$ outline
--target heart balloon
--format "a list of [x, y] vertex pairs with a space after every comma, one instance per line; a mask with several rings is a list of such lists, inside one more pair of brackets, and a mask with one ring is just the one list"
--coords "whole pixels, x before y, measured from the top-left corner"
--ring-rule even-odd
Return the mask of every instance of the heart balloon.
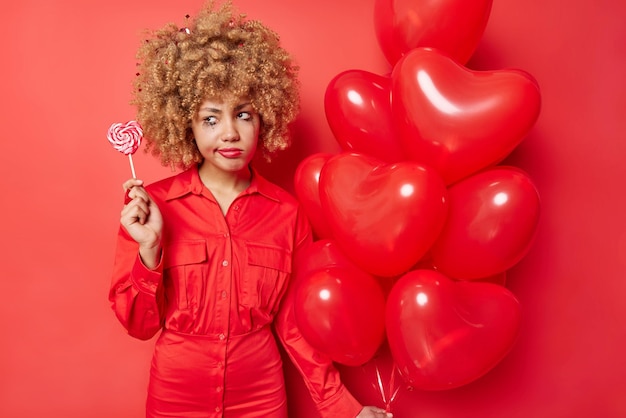
[[325, 153], [317, 153], [309, 156], [302, 160], [296, 169], [294, 176], [294, 191], [301, 205], [311, 224], [313, 230], [317, 238], [330, 238], [332, 235], [330, 228], [322, 212], [319, 197], [319, 179], [321, 170], [325, 163], [333, 155]]
[[459, 62], [466, 63], [474, 52], [482, 36], [489, 18], [493, 0], [376, 0], [374, 7], [374, 25], [377, 39], [382, 50], [389, 63], [393, 66], [405, 54], [418, 47], [430, 47], [439, 49]]
[[451, 186], [448, 191], [450, 206], [446, 224], [431, 251], [433, 265], [441, 272], [452, 277], [462, 279], [477, 279], [494, 275], [509, 269], [523, 258], [531, 246], [536, 231], [540, 213], [540, 199], [536, 188], [527, 174], [520, 169], [513, 167], [494, 167], [473, 175]]
[[[506, 271], [504, 271], [485, 277], [474, 277], [470, 279], [466, 278], [467, 277], [461, 278], [453, 277], [446, 273], [447, 277], [453, 280], [470, 280], [474, 281], [487, 282], [497, 284], [503, 286], [506, 284]], [[434, 263], [431, 252], [427, 253], [411, 270], [419, 270], [423, 269], [432, 270], [437, 270], [437, 267]]]
[[363, 270], [376, 276], [391, 277], [407, 272], [427, 251], [437, 238], [446, 219], [447, 207], [447, 190], [440, 176], [432, 169], [414, 162], [404, 162], [393, 164], [386, 164], [370, 156], [350, 153], [342, 153], [329, 159], [324, 166], [320, 176], [320, 200], [323, 212], [332, 230], [332, 235], [344, 254]]
[[481, 169], [501, 161], [520, 143], [534, 124], [539, 114], [541, 100], [538, 85], [530, 75], [520, 70], [472, 71], [439, 52], [428, 48], [418, 48], [405, 55], [394, 68], [392, 75], [392, 109], [400, 141], [411, 159], [433, 166], [449, 185]]
[[385, 295], [373, 276], [369, 275], [355, 267], [343, 266], [316, 270], [303, 277], [299, 278], [294, 307], [294, 311], [299, 330], [310, 345], [329, 356], [333, 361], [350, 366], [362, 365], [372, 358], [384, 340]]
[[455, 282], [439, 272], [428, 270], [415, 270], [404, 275], [394, 286], [387, 300], [386, 313], [386, 332], [392, 356], [404, 380], [414, 388], [426, 390], [443, 390], [458, 387], [478, 379], [500, 362], [511, 349], [518, 335], [521, 316], [519, 302], [509, 290], [496, 284], [480, 282]]
[[406, 159], [404, 152], [393, 130], [390, 96], [391, 90], [391, 79], [361, 70], [351, 70], [341, 73], [331, 80], [326, 90], [324, 102], [327, 121], [336, 139], [344, 151], [351, 151], [371, 155], [386, 162], [397, 162]]

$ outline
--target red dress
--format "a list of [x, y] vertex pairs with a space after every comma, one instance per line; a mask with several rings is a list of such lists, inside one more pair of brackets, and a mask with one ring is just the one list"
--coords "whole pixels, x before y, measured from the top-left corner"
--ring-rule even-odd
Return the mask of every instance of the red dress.
[[300, 371], [314, 401], [323, 417], [355, 417], [362, 407], [344, 387], [330, 359], [307, 344], [297, 329], [289, 289], [294, 253], [311, 242], [311, 230], [295, 199], [283, 190], [253, 172], [251, 185], [233, 202], [225, 217], [210, 192], [201, 181], [196, 167], [146, 187], [163, 215], [162, 259], [155, 270], [146, 269], [138, 256], [138, 245], [120, 228], [111, 288], [109, 297], [116, 315], [131, 336], [148, 340], [162, 330], [156, 342], [151, 366], [147, 405], [147, 417], [287, 417], [287, 411], [281, 359], [271, 325], [294, 364]]

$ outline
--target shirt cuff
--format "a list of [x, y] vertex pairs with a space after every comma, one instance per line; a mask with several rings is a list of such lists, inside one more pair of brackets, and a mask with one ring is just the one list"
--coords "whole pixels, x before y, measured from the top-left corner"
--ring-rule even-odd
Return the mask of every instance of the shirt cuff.
[[161, 281], [163, 268], [162, 263], [162, 254], [158, 264], [155, 269], [150, 269], [142, 262], [141, 258], [138, 254], [131, 273], [131, 279], [133, 283], [140, 291], [155, 296], [157, 288]]
[[334, 418], [339, 417], [354, 418], [359, 414], [363, 407], [352, 395], [346, 388], [346, 387], [342, 385], [334, 396], [317, 405], [317, 408], [322, 418]]

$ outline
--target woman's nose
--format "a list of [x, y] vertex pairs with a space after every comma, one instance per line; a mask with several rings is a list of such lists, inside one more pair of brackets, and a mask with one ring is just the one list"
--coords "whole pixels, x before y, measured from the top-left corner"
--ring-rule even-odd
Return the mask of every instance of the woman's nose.
[[231, 122], [224, 125], [225, 127], [222, 137], [222, 140], [227, 142], [238, 141], [239, 139], [239, 134], [233, 122]]

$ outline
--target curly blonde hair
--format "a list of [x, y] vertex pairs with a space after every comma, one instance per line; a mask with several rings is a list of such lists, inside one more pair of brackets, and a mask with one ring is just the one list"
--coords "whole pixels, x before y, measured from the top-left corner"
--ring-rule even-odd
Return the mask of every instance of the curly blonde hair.
[[137, 107], [137, 118], [144, 130], [146, 150], [159, 157], [163, 165], [185, 169], [204, 160], [195, 143], [190, 123], [202, 102], [208, 98], [222, 98], [226, 94], [248, 98], [261, 119], [259, 145], [267, 159], [275, 151], [285, 149], [289, 144], [289, 124], [296, 118], [299, 108], [299, 100], [297, 76], [298, 69], [287, 52], [279, 44], [279, 36], [260, 22], [246, 19], [245, 15], [234, 14], [230, 0], [217, 9], [210, 0], [186, 28], [170, 23], [158, 30], [150, 32], [137, 51], [139, 71], [135, 80], [132, 104]]

